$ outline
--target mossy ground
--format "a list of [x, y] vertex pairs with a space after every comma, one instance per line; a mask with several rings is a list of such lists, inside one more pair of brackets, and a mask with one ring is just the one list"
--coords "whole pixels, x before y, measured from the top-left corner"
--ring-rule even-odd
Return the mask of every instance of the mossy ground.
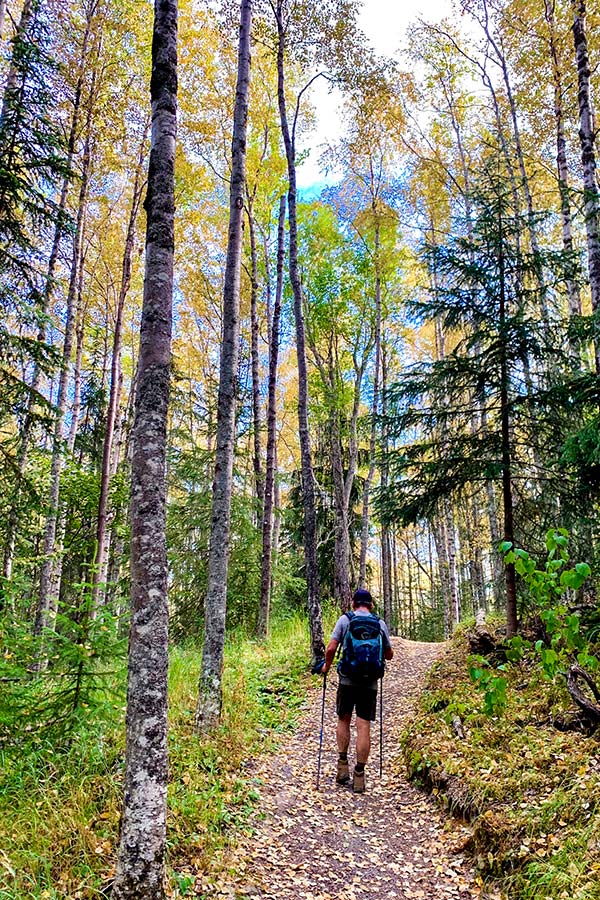
[[[525, 661], [508, 667], [507, 706], [502, 714], [492, 718], [482, 713], [483, 699], [469, 678], [467, 641], [464, 630], [456, 635], [444, 657], [432, 668], [418, 714], [405, 733], [403, 743], [409, 774], [435, 793], [443, 804], [473, 821], [472, 848], [483, 880], [502, 896], [516, 900], [599, 900], [600, 888], [600, 735], [589, 736], [576, 732], [559, 732], [553, 724], [556, 715], [572, 704], [559, 675], [553, 684], [543, 679], [535, 663]], [[458, 739], [452, 727], [452, 717], [459, 716], [465, 729], [465, 740]]]
[[[208, 739], [200, 742], [192, 730], [201, 653], [198, 648], [172, 649], [170, 668], [170, 718], [169, 741], [170, 771], [168, 827], [169, 894], [173, 897], [186, 896], [197, 872], [202, 870], [208, 886], [229, 863], [232, 835], [244, 827], [258, 795], [252, 776], [244, 777], [244, 766], [250, 757], [266, 750], [294, 725], [306, 694], [307, 664], [309, 657], [307, 624], [300, 616], [275, 624], [272, 638], [263, 645], [243, 636], [229, 640], [226, 650], [223, 725]], [[119, 706], [110, 720], [82, 727], [68, 746], [59, 747], [39, 741], [0, 754], [0, 900], [57, 900], [104, 897], [114, 870], [122, 792], [124, 757], [124, 708]]]

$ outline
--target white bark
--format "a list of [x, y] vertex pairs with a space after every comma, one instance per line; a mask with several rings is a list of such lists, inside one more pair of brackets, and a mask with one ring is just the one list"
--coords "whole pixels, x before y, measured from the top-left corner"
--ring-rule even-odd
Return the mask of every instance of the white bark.
[[[593, 313], [600, 316], [600, 196], [596, 176], [595, 134], [590, 81], [590, 67], [587, 43], [585, 18], [586, 14], [585, 0], [570, 0], [574, 16], [573, 30], [578, 79], [579, 132], [583, 173], [585, 222], [586, 228], [589, 277]], [[594, 336], [594, 346], [596, 373], [600, 373], [600, 337], [596, 321]]]
[[174, 238], [174, 174], [177, 104], [177, 0], [155, 0], [151, 87], [152, 123], [147, 199], [146, 262], [132, 447], [131, 519], [131, 609], [127, 717], [125, 790], [119, 850], [112, 900], [164, 900], [164, 864], [166, 846], [168, 616], [166, 539], [165, 535], [166, 447], [171, 351]]
[[239, 308], [245, 184], [246, 139], [250, 74], [250, 37], [252, 17], [252, 0], [241, 0], [237, 84], [233, 128], [229, 231], [223, 298], [223, 326], [217, 418], [216, 454], [212, 498], [212, 510], [203, 654], [196, 714], [196, 728], [201, 734], [210, 731], [219, 721], [222, 703], [222, 671], [225, 636], [227, 588], [230, 536], [230, 520], [235, 434], [235, 409], [239, 345]]

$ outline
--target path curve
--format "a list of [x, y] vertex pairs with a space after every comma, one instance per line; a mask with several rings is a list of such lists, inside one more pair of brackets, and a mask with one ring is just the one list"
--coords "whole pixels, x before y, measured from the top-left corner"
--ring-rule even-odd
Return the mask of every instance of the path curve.
[[[397, 739], [422, 689], [424, 676], [445, 645], [412, 642], [393, 638], [395, 655], [384, 680], [384, 775], [379, 779], [378, 722], [373, 730], [373, 748], [367, 771], [367, 793], [355, 796], [349, 787], [335, 785], [336, 752], [335, 745], [335, 676], [328, 681], [320, 792], [315, 788], [321, 697], [318, 684], [309, 697], [309, 707], [296, 732], [275, 753], [255, 763], [251, 775], [262, 782], [260, 809], [253, 822], [256, 832], [237, 855], [237, 876], [227, 887], [221, 883], [220, 894], [247, 900], [405, 900], [422, 897], [428, 900], [471, 900], [480, 896], [471, 866], [461, 850], [469, 836], [469, 828], [454, 822], [430, 799], [406, 781]], [[352, 740], [349, 756], [352, 765], [355, 755]]]

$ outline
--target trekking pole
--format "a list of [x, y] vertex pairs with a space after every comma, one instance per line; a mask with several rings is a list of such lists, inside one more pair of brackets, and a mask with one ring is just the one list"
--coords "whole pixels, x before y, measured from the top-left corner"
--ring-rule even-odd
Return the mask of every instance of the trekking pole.
[[380, 761], [379, 772], [380, 778], [382, 777], [383, 767], [383, 678], [381, 678], [380, 683], [380, 702], [379, 706], [380, 716], [380, 728], [379, 740], [380, 748]]
[[326, 691], [327, 675], [325, 674], [323, 678], [322, 709], [321, 707], [321, 720], [319, 744], [317, 773], [316, 784], [316, 789], [319, 790], [320, 781], [321, 761], [322, 748], [323, 744], [324, 726], [325, 701]]

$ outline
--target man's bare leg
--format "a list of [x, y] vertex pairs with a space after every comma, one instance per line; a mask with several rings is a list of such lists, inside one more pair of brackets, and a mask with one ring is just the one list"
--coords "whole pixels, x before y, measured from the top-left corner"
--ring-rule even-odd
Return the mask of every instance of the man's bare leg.
[[348, 714], [343, 717], [339, 717], [337, 725], [336, 734], [338, 751], [341, 753], [347, 753], [349, 747], [350, 737], [350, 726], [352, 715]]
[[350, 739], [350, 726], [352, 715], [349, 714], [343, 717], [339, 717], [336, 732], [336, 736], [339, 755], [336, 780], [338, 784], [345, 784], [350, 779], [347, 755]]
[[357, 717], [356, 722], [357, 737], [356, 740], [356, 755], [357, 763], [364, 765], [368, 760], [370, 749], [370, 729], [371, 725], [370, 721]]
[[369, 756], [370, 748], [370, 721], [357, 717], [356, 722], [356, 729], [357, 733], [356, 742], [356, 764], [353, 779], [353, 789], [355, 793], [363, 793], [365, 790], [365, 777], [364, 768]]

